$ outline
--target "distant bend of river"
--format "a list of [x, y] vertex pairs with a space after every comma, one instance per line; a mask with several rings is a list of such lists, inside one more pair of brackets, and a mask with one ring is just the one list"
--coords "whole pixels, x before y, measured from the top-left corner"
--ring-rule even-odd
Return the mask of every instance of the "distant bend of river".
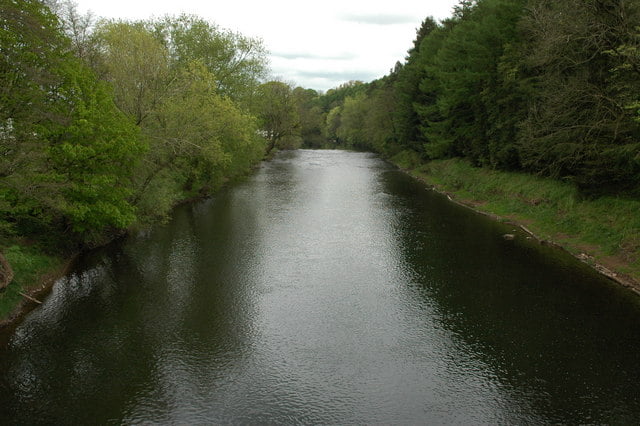
[[603, 279], [568, 256], [536, 244], [520, 234], [511, 242], [501, 236], [513, 230], [451, 203], [369, 153], [300, 150], [280, 153], [244, 182], [230, 186], [211, 199], [178, 208], [171, 222], [83, 256], [74, 272], [57, 283], [42, 307], [31, 313], [0, 349], [0, 424], [262, 424], [451, 424], [640, 423], [640, 303], [637, 297]]

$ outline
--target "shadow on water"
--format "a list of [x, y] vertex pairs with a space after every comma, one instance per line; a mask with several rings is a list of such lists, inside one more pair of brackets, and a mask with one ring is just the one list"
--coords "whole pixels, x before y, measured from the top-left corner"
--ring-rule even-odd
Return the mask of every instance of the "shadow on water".
[[538, 244], [520, 233], [514, 241], [505, 240], [501, 235], [514, 232], [513, 226], [498, 223], [445, 200], [444, 196], [429, 190], [402, 173], [392, 172], [384, 175], [385, 189], [398, 197], [394, 202], [403, 205], [404, 219], [396, 222], [407, 264], [418, 277], [411, 284], [411, 297], [422, 298], [425, 306], [436, 305], [441, 325], [463, 344], [465, 354], [490, 368], [502, 390], [510, 394], [513, 404], [526, 403], [526, 409], [538, 415], [537, 420], [556, 423], [632, 423], [639, 418], [640, 369], [637, 362], [640, 351], [640, 301], [635, 294], [608, 280], [562, 251]]
[[[56, 284], [45, 305], [30, 316], [12, 338], [9, 351], [0, 352], [1, 418], [14, 420], [14, 424], [53, 423], [91, 423], [113, 420], [114, 407], [121, 407], [123, 419], [132, 414], [127, 407], [135, 407], [133, 420], [168, 422], [169, 418], [154, 418], [155, 414], [168, 411], [186, 393], [224, 373], [225, 366], [230, 369], [241, 360], [246, 347], [251, 345], [252, 326], [248, 321], [250, 283], [238, 275], [231, 263], [251, 258], [251, 248], [236, 237], [253, 232], [251, 211], [237, 211], [232, 193], [224, 191], [215, 199], [177, 209], [171, 223], [88, 254], [81, 259], [73, 273]], [[240, 213], [244, 217], [241, 231], [231, 221]], [[204, 299], [216, 303], [198, 303]], [[205, 243], [217, 240], [217, 245]]]

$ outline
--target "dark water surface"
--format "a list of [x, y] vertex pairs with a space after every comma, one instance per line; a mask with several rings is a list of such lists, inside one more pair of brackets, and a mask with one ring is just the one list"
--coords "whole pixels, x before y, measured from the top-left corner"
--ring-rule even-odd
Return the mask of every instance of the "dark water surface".
[[640, 304], [637, 297], [608, 282], [568, 257], [530, 242], [520, 233], [514, 242], [501, 237], [512, 230], [453, 204], [369, 154], [328, 151], [283, 152], [247, 181], [229, 188], [208, 201], [178, 208], [171, 223], [85, 256], [73, 274], [57, 283], [43, 306], [31, 314], [0, 350], [0, 418], [3, 424], [102, 424], [106, 423], [233, 424], [486, 424], [595, 423], [638, 424], [640, 420]]

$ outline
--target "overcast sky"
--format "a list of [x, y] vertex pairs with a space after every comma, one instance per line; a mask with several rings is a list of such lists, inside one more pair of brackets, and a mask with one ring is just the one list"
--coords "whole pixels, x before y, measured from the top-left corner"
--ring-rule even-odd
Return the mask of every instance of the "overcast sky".
[[327, 90], [349, 80], [361, 80], [367, 82], [387, 74], [397, 61], [402, 61], [415, 38], [416, 31], [425, 17], [430, 16], [441, 19], [451, 16], [452, 8], [459, 0], [387, 0], [383, 2], [367, 0], [317, 0], [312, 2], [289, 0], [102, 0], [76, 0], [82, 13], [90, 11], [97, 17], [135, 19], [178, 15], [183, 12], [197, 15], [222, 27], [238, 31], [244, 35], [261, 38], [270, 53], [270, 65], [273, 76], [303, 87], [319, 90]]

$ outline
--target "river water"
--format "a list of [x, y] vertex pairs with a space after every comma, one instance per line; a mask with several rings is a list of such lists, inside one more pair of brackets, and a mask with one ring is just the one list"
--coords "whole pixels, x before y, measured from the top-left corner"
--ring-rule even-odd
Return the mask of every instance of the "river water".
[[5, 424], [355, 424], [445, 424], [640, 423], [640, 304], [638, 297], [605, 280], [566, 255], [528, 240], [522, 233], [510, 242], [501, 236], [512, 229], [453, 204], [372, 155], [363, 153], [301, 150], [281, 153], [245, 181], [230, 187], [209, 200], [178, 208], [171, 222], [84, 256], [73, 273], [57, 282], [42, 307], [32, 312], [0, 349], [0, 423]]

